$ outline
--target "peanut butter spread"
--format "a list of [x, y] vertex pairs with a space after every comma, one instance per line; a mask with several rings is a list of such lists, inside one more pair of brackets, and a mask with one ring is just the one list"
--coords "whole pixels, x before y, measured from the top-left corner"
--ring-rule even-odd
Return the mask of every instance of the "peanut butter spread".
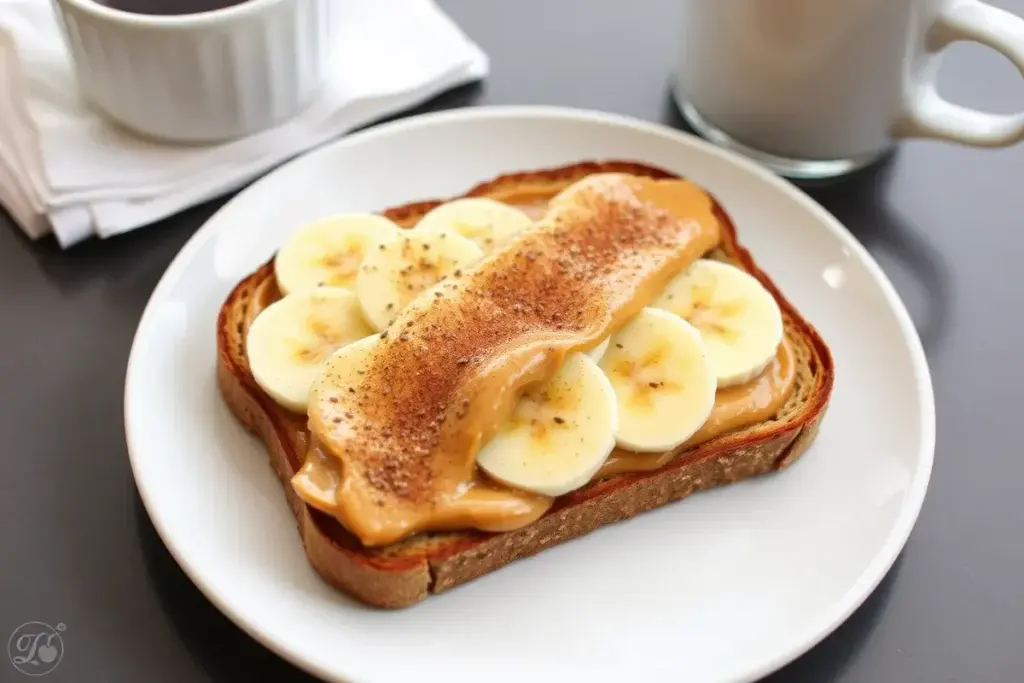
[[[588, 176], [553, 198], [537, 225], [466, 273], [458, 272], [418, 299], [394, 322], [370, 354], [361, 379], [350, 386], [328, 383], [311, 397], [309, 411], [310, 448], [304, 465], [293, 479], [293, 487], [306, 502], [336, 518], [366, 545], [385, 545], [419, 531], [475, 528], [486, 531], [504, 531], [530, 524], [551, 508], [551, 498], [517, 491], [488, 480], [475, 469], [475, 454], [511, 413], [522, 390], [552, 376], [568, 353], [592, 348], [649, 303], [670, 278], [717, 245], [720, 236], [710, 197], [696, 186], [682, 180], [657, 180], [621, 175]], [[749, 384], [719, 391], [711, 417], [687, 445], [772, 417], [791, 392], [795, 375], [792, 351], [784, 341], [773, 363]], [[674, 454], [636, 454], [617, 449], [595, 477], [662, 468]], [[260, 292], [249, 315], [255, 316], [277, 293]], [[535, 206], [540, 200], [532, 195], [521, 203]]]

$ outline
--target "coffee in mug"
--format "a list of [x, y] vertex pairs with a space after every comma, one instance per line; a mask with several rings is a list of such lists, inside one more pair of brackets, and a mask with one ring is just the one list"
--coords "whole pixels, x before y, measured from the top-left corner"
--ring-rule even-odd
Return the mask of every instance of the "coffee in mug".
[[113, 9], [131, 13], [154, 15], [179, 15], [194, 14], [218, 10], [241, 4], [248, 0], [96, 0], [98, 4], [104, 5]]

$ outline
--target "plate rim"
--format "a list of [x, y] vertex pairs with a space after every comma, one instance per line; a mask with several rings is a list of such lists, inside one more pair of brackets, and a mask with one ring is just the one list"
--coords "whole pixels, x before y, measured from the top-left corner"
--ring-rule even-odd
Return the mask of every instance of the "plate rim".
[[865, 266], [892, 311], [907, 344], [922, 410], [920, 425], [921, 461], [909, 485], [902, 508], [875, 555], [831, 610], [818, 622], [794, 634], [772, 656], [763, 658], [723, 683], [751, 683], [784, 667], [820, 643], [848, 619], [874, 591], [892, 567], [907, 542], [922, 508], [934, 466], [936, 435], [936, 408], [931, 374], [920, 338], [902, 299], [876, 260], [842, 223], [825, 208], [793, 184], [748, 159], [684, 131], [635, 117], [582, 108], [544, 105], [480, 105], [420, 114], [377, 124], [345, 136], [293, 158], [248, 185], [209, 216], [174, 256], [149, 296], [133, 337], [125, 374], [123, 403], [126, 443], [134, 483], [152, 524], [165, 547], [194, 585], [230, 621], [264, 647], [295, 666], [325, 681], [345, 681], [347, 674], [319, 666], [265, 634], [242, 613], [225, 603], [171, 540], [136, 468], [141, 443], [132, 431], [132, 390], [141, 352], [140, 340], [152, 324], [156, 309], [180, 278], [181, 273], [204, 246], [219, 233], [216, 219], [256, 195], [278, 175], [309, 158], [332, 155], [349, 146], [413, 129], [485, 119], [544, 119], [612, 126], [660, 137], [668, 143], [694, 147], [721, 158], [741, 172], [749, 173], [800, 204], [849, 249]]

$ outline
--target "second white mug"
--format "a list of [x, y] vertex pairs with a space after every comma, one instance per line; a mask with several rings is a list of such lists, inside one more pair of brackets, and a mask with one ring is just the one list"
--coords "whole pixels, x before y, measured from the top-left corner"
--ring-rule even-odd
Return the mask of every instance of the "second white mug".
[[85, 97], [114, 121], [142, 135], [171, 142], [212, 143], [253, 134], [292, 117], [312, 102], [324, 85], [344, 4], [339, 0], [250, 0], [240, 3], [207, 3], [225, 7], [211, 11], [177, 15], [143, 14], [113, 8], [98, 0], [55, 0], [80, 87]]
[[911, 137], [939, 138], [977, 146], [1007, 146], [1024, 139], [1024, 115], [999, 115], [976, 111], [948, 102], [938, 95], [935, 85], [939, 56], [944, 47], [960, 39], [980, 42], [1006, 55], [1024, 74], [1024, 18], [974, 0], [681, 0], [683, 9], [679, 51], [673, 93], [685, 117], [698, 132], [722, 146], [731, 147], [791, 178], [819, 178], [841, 175], [868, 164], [889, 150], [897, 139]]

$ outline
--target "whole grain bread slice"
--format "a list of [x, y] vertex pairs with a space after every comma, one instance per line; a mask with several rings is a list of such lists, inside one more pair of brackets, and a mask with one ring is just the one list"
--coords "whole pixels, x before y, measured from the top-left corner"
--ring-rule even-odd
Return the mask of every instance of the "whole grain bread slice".
[[[246, 360], [245, 337], [254, 299], [277, 296], [272, 266], [269, 262], [237, 284], [224, 303], [217, 320], [218, 383], [226, 403], [244, 427], [262, 438], [293, 513], [310, 564], [327, 583], [371, 605], [390, 608], [407, 606], [488, 573], [511, 562], [702, 490], [783, 469], [803, 454], [814, 439], [831, 397], [835, 368], [828, 348], [817, 332], [782, 295], [738, 241], [735, 228], [722, 206], [715, 206], [723, 228], [723, 243], [709, 256], [738, 265], [757, 277], [775, 296], [783, 312], [786, 334], [795, 354], [797, 370], [795, 390], [776, 417], [753, 426], [734, 431], [680, 452], [667, 466], [650, 473], [615, 475], [558, 498], [551, 510], [538, 521], [520, 529], [499, 534], [473, 531], [420, 534], [383, 548], [366, 548], [330, 516], [307, 506], [293, 491], [290, 480], [302, 463], [307, 439], [305, 417], [282, 409], [255, 384]], [[583, 162], [566, 167], [505, 175], [472, 188], [465, 196], [485, 196], [500, 200], [528, 196], [545, 197], [594, 172], [621, 172], [660, 178], [675, 176], [658, 168], [627, 161]], [[389, 209], [382, 213], [404, 227], [410, 227], [429, 210], [446, 200], [431, 200]]]

